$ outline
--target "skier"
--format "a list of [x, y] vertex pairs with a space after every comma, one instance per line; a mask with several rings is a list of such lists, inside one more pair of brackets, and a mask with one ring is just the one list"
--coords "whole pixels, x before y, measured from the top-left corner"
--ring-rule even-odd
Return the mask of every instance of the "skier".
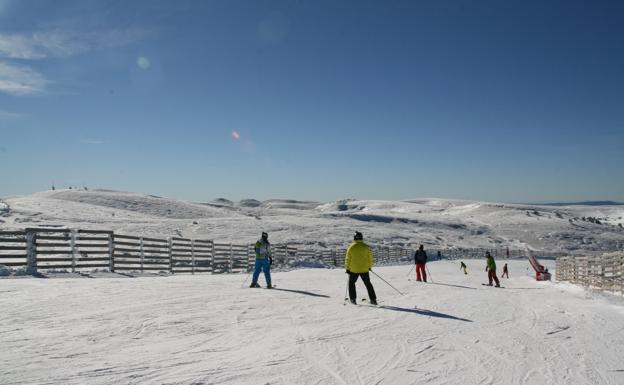
[[356, 305], [356, 289], [355, 284], [358, 278], [361, 277], [367, 289], [369, 298], [371, 304], [377, 305], [376, 295], [369, 276], [369, 272], [372, 268], [373, 264], [373, 259], [372, 252], [369, 246], [363, 242], [363, 234], [356, 231], [354, 237], [354, 241], [348, 248], [346, 253], [345, 262], [346, 273], [349, 275], [348, 287], [350, 302]]
[[460, 263], [460, 270], [463, 269], [465, 275], [467, 275], [467, 268], [466, 264], [462, 261]]
[[508, 271], [507, 263], [505, 263], [503, 268], [503, 272], [501, 276], [501, 278], [505, 277], [505, 275], [508, 279], [509, 278]]
[[[427, 255], [424, 250], [424, 246], [419, 244], [419, 249], [415, 252], [414, 257], [416, 268], [416, 280], [421, 281], [427, 282], [427, 276], [426, 272], [425, 265], [427, 261]], [[421, 280], [421, 274], [423, 279]]]
[[492, 286], [492, 281], [494, 280], [496, 284], [495, 287], [500, 287], [500, 284], [496, 274], [496, 264], [494, 260], [494, 259], [489, 252], [486, 252], [486, 264], [487, 262], [486, 271], [488, 272], [488, 276], [489, 282], [488, 286]]
[[260, 272], [264, 270], [264, 274], [268, 289], [272, 289], [270, 271], [270, 266], [272, 263], [272, 257], [270, 244], [268, 240], [268, 235], [266, 232], [262, 232], [261, 239], [256, 242], [255, 247], [255, 252], [256, 258], [255, 263], [255, 267], [250, 288], [259, 288], [258, 279]]

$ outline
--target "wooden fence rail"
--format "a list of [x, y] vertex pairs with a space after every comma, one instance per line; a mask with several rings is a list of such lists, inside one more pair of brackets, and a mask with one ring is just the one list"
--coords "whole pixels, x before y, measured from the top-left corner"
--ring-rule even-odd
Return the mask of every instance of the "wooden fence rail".
[[614, 253], [607, 253], [600, 256], [572, 256], [558, 257], [556, 261], [556, 279], [559, 281], [565, 281], [591, 288], [618, 294], [624, 294], [624, 252], [616, 252]]

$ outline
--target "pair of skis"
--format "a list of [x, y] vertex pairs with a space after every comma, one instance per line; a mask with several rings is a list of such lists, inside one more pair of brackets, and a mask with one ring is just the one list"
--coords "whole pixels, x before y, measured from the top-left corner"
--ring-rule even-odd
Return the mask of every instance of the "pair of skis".
[[360, 302], [361, 303], [351, 303], [349, 300], [349, 298], [345, 298], [345, 304], [349, 303], [349, 304], [357, 306], [377, 307], [382, 306], [381, 303], [384, 301], [379, 301], [378, 300], [377, 305], [370, 303], [366, 298], [362, 298]]
[[502, 286], [495, 286], [490, 284], [482, 283], [483, 286], [489, 286], [497, 288], [505, 288]]
[[276, 286], [278, 285], [272, 285], [271, 288], [260, 286], [250, 287], [248, 288], [257, 289], [265, 289], [270, 290], [278, 287]]

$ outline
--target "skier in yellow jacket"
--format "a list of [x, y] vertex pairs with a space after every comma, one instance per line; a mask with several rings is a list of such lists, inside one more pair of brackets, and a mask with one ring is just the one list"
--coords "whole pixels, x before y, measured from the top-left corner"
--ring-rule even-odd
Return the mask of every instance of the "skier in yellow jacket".
[[350, 302], [356, 305], [356, 289], [355, 284], [358, 278], [361, 277], [367, 289], [369, 298], [371, 304], [376, 305], [377, 303], [376, 295], [373, 287], [370, 281], [369, 272], [373, 265], [373, 261], [372, 252], [369, 246], [363, 242], [363, 235], [359, 232], [355, 232], [354, 241], [348, 248], [346, 254], [345, 263], [346, 273], [349, 274], [349, 280], [348, 287]]

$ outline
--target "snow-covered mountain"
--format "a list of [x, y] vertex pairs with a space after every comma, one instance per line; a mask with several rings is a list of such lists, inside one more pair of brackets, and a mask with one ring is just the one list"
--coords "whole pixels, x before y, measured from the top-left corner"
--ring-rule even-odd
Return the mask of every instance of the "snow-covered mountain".
[[513, 249], [532, 249], [556, 251], [587, 252], [621, 250], [624, 245], [624, 205], [541, 205], [509, 204], [443, 199], [422, 199], [403, 201], [362, 200], [350, 199], [327, 203], [289, 200], [268, 200], [263, 202], [253, 199], [234, 202], [221, 198], [203, 203], [183, 201], [144, 194], [106, 190], [56, 190], [3, 199], [0, 204], [0, 227], [7, 228], [54, 226], [107, 229], [134, 234], [158, 236], [178, 235], [237, 243], [251, 242], [256, 239], [261, 231], [268, 231], [273, 242], [312, 247], [344, 246], [350, 240], [354, 230], [362, 231], [369, 242], [381, 244], [412, 245], [422, 243], [431, 248], [509, 247]]
[[[624, 349], [622, 297], [601, 295], [564, 282], [536, 282], [527, 260], [497, 260], [509, 265], [510, 279], [502, 279], [502, 289], [482, 286], [487, 280], [483, 260], [466, 260], [467, 274], [459, 270], [458, 261], [445, 260], [428, 263], [429, 283], [416, 283], [409, 265], [375, 266], [372, 279], [380, 306], [369, 305], [363, 285], [358, 283], [358, 307], [345, 303], [345, 272], [341, 269], [302, 269], [273, 272], [274, 290], [248, 289], [249, 276], [233, 274], [179, 274], [162, 277], [136, 277], [93, 270], [87, 279], [62, 277], [62, 272], [52, 279], [4, 279], [0, 299], [0, 365], [0, 383], [101, 384], [119, 383], [224, 384], [505, 384], [622, 384], [621, 359]], [[262, 230], [269, 231], [272, 241], [316, 246], [345, 246], [358, 228], [371, 243], [426, 244], [430, 247], [489, 247], [493, 245], [590, 251], [623, 246], [622, 206], [552, 206], [516, 205], [436, 199], [401, 201], [346, 200], [324, 203], [278, 200], [233, 202], [223, 199], [199, 204], [121, 191], [46, 191], [0, 202], [1, 229], [49, 226], [111, 229], [122, 232], [163, 236], [175, 234], [241, 243], [254, 240]], [[554, 260], [542, 262], [554, 273]]]

